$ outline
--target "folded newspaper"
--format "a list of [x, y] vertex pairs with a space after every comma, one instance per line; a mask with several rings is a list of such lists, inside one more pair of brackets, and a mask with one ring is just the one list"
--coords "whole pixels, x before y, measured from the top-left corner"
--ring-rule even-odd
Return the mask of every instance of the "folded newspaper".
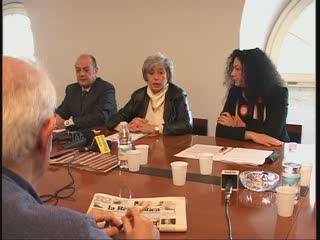
[[148, 218], [153, 221], [154, 225], [158, 228], [160, 232], [184, 232], [187, 230], [186, 213], [186, 204], [185, 197], [166, 197], [144, 198], [122, 198], [106, 194], [96, 193], [94, 196], [89, 208], [88, 212], [92, 210], [92, 209], [104, 211], [111, 211], [121, 222], [121, 216], [124, 216], [128, 208], [133, 207], [142, 207], [147, 205], [147, 207], [142, 211], [142, 215]]

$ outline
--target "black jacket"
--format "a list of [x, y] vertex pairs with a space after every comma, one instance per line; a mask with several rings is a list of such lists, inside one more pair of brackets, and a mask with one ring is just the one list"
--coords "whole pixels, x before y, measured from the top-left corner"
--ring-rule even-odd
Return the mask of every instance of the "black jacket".
[[[192, 116], [190, 111], [186, 92], [172, 83], [169, 83], [169, 86], [165, 96], [164, 111], [164, 117], [163, 115], [164, 122], [163, 135], [175, 135], [188, 134], [192, 132]], [[147, 86], [135, 91], [131, 96], [131, 98], [127, 104], [115, 115], [108, 121], [106, 125], [109, 130], [111, 130], [122, 121], [130, 122], [132, 120], [136, 117], [145, 118], [147, 111], [150, 99], [147, 93]]]
[[115, 89], [113, 85], [105, 81], [100, 78], [97, 78], [91, 87], [87, 95], [82, 102], [81, 98], [82, 94], [82, 90], [81, 86], [77, 83], [70, 84], [66, 88], [66, 95], [61, 105], [56, 109], [56, 113], [60, 115], [64, 119], [68, 119], [72, 116], [74, 122], [77, 129], [81, 128], [90, 128], [99, 126], [103, 126], [109, 119], [112, 116], [117, 112], [117, 108], [115, 96]]
[[[245, 117], [241, 116], [239, 107], [238, 111], [238, 115], [242, 121], [246, 123], [246, 127], [232, 127], [226, 126], [219, 124], [216, 125], [216, 136], [221, 137], [230, 138], [240, 140], [244, 140], [245, 131], [247, 130], [256, 132], [266, 134], [279, 140], [287, 142], [289, 141], [289, 137], [286, 128], [286, 121], [288, 109], [288, 89], [285, 87], [278, 87], [270, 90], [270, 95], [264, 98], [260, 108], [261, 110], [258, 114], [258, 119], [253, 119], [253, 111], [254, 105], [247, 102], [242, 96], [242, 92], [241, 88], [235, 87], [230, 90], [230, 91], [222, 112], [228, 112], [235, 117], [236, 105], [237, 101], [241, 104], [248, 106], [248, 115]], [[263, 121], [263, 109], [266, 108], [266, 117]]]

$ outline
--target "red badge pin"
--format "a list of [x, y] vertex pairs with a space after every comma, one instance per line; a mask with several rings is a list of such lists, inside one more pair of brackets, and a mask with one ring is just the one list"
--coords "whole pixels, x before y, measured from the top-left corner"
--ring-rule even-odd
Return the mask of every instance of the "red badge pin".
[[245, 117], [246, 116], [247, 116], [249, 111], [248, 110], [248, 106], [246, 105], [241, 105], [239, 109], [240, 115]]

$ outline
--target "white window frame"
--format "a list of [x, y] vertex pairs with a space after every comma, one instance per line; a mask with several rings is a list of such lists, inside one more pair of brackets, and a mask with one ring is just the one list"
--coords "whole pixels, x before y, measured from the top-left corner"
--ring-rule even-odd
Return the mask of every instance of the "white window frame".
[[[278, 61], [281, 47], [286, 35], [289, 30], [291, 26], [297, 18], [300, 13], [311, 3], [314, 1], [312, 0], [291, 0], [278, 19], [275, 24], [272, 30], [266, 46], [266, 52], [270, 57], [276, 66]], [[287, 82], [289, 87], [315, 87], [315, 74], [280, 74]]]

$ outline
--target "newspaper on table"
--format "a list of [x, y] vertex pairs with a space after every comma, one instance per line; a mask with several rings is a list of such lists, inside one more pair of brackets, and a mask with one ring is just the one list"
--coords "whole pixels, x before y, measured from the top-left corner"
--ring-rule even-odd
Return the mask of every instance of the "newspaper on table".
[[128, 208], [133, 207], [137, 207], [139, 208], [146, 207], [142, 212], [143, 216], [148, 218], [153, 221], [154, 225], [158, 228], [160, 232], [184, 232], [187, 230], [186, 213], [186, 204], [185, 197], [166, 197], [144, 198], [123, 198], [101, 193], [96, 193], [89, 207], [88, 212], [92, 210], [92, 209], [112, 212], [121, 222], [121, 216], [124, 216], [126, 213]]

